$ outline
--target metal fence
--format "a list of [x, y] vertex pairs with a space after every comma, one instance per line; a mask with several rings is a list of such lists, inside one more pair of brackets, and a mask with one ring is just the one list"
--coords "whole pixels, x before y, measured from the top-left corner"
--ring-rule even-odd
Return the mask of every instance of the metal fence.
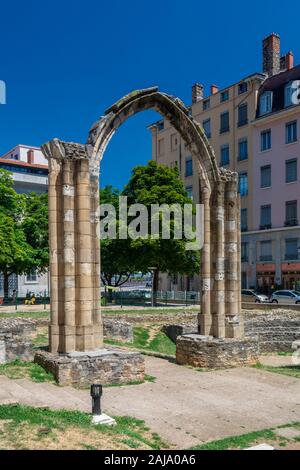
[[[152, 307], [152, 294], [151, 290], [147, 291], [137, 290], [126, 291], [121, 289], [120, 290], [111, 292], [103, 292], [101, 301], [103, 305], [135, 306]], [[196, 305], [200, 303], [200, 293], [192, 291], [163, 291], [161, 290], [156, 292], [154, 298], [156, 299], [155, 306], [159, 307], [166, 306], [181, 306]]]

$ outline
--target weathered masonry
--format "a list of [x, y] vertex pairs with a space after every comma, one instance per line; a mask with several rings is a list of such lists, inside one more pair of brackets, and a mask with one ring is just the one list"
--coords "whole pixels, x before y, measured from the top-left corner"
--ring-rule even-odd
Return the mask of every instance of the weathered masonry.
[[214, 153], [200, 125], [190, 115], [189, 111], [179, 99], [161, 92], [156, 87], [130, 93], [112, 106], [91, 128], [86, 144], [69, 143], [54, 139], [41, 147], [49, 162], [49, 217], [51, 264], [51, 306], [50, 349], [52, 353], [65, 353], [97, 350], [103, 347], [103, 332], [100, 308], [100, 250], [98, 234], [99, 224], [99, 179], [100, 161], [111, 138], [124, 121], [134, 114], [151, 108], [159, 112], [180, 134], [192, 155], [198, 171], [201, 190], [201, 201], [204, 206], [204, 242], [201, 267], [202, 286], [201, 313], [198, 320], [200, 335], [210, 335], [216, 338], [238, 338], [243, 336], [243, 324], [240, 318], [240, 218], [239, 197], [237, 191], [237, 174], [218, 167]]

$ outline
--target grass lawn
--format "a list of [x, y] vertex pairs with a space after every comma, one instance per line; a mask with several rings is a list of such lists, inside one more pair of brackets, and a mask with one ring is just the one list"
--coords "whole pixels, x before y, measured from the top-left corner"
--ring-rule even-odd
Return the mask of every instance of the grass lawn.
[[299, 437], [292, 438], [281, 437], [276, 431], [285, 428], [292, 428], [299, 431], [299, 435], [300, 437], [300, 423], [292, 423], [275, 428], [262, 430], [237, 436], [230, 437], [215, 441], [210, 442], [193, 447], [191, 450], [226, 450], [243, 449], [263, 443], [266, 443], [276, 448], [283, 447], [290, 447], [300, 450]]
[[[153, 308], [149, 307], [141, 308], [132, 308], [128, 307], [120, 308], [112, 308], [102, 307], [101, 310], [103, 314], [112, 315], [133, 315], [133, 314], [137, 315], [170, 314], [179, 315], [183, 313], [195, 312], [199, 311], [199, 306], [184, 306], [179, 307], [157, 307]], [[0, 319], [3, 318], [17, 317], [19, 316], [25, 318], [48, 318], [50, 315], [49, 310], [33, 311], [24, 311], [20, 310], [7, 312], [6, 313], [3, 307], [0, 311]]]
[[0, 310], [0, 319], [3, 318], [19, 317], [26, 318], [46, 318], [50, 317], [49, 311], [35, 311], [29, 312], [31, 311], [25, 311], [27, 312], [17, 310], [17, 311], [6, 312], [2, 312], [2, 310]]
[[108, 344], [120, 346], [124, 346], [132, 349], [132, 348], [147, 352], [151, 352], [174, 356], [176, 352], [176, 346], [170, 339], [167, 335], [160, 331], [160, 327], [156, 325], [152, 325], [147, 327], [142, 327], [138, 326], [133, 328], [134, 338], [133, 343], [125, 343], [106, 339], [104, 343]]
[[19, 360], [14, 361], [0, 365], [0, 375], [4, 375], [10, 379], [18, 379], [27, 378], [35, 382], [54, 382], [54, 378], [52, 374], [46, 372], [42, 367], [37, 364], [30, 362], [23, 362]]
[[41, 409], [24, 406], [0, 405], [0, 449], [13, 450], [29, 449], [40, 450], [46, 449], [53, 450], [98, 450], [109, 449], [114, 450], [145, 449], [151, 450], [168, 449], [169, 445], [163, 442], [157, 434], [151, 432], [149, 428], [145, 426], [144, 422], [130, 417], [115, 417], [117, 425], [112, 427], [99, 425], [95, 426], [91, 424], [91, 417], [87, 414], [75, 411], [55, 411], [47, 409]]
[[256, 363], [253, 367], [259, 369], [269, 372], [278, 373], [284, 375], [291, 376], [296, 378], [300, 378], [300, 365], [280, 366], [270, 366], [264, 365], [260, 363]]

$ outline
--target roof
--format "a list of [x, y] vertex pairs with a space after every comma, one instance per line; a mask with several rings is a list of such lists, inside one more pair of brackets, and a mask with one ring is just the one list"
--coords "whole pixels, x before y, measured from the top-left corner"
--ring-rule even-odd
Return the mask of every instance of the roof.
[[[272, 92], [273, 94], [272, 109], [271, 113], [278, 112], [285, 109], [285, 85], [292, 81], [300, 80], [300, 65], [298, 65], [293, 68], [289, 70], [283, 71], [265, 80], [260, 88], [259, 93], [259, 97], [265, 92]], [[262, 117], [260, 114], [260, 100], [258, 100], [257, 113], [256, 117], [261, 118], [266, 116], [265, 113]]]
[[29, 163], [17, 160], [10, 159], [0, 158], [0, 165], [2, 164], [6, 164], [18, 166], [28, 167], [33, 168], [48, 169], [48, 165], [36, 164], [29, 164]]
[[298, 65], [293, 68], [289, 70], [283, 71], [265, 80], [260, 90], [260, 94], [266, 91], [272, 91], [278, 88], [283, 86], [287, 83], [294, 80], [300, 80], [300, 65]]

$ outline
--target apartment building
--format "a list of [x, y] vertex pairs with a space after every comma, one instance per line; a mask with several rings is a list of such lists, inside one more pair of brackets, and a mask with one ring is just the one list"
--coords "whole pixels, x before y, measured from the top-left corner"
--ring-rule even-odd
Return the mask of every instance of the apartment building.
[[[192, 115], [202, 126], [213, 148], [219, 165], [239, 173], [239, 190], [241, 197], [242, 259], [242, 287], [266, 287], [259, 274], [263, 268], [259, 252], [260, 238], [268, 237], [267, 232], [268, 228], [264, 226], [264, 233], [260, 235], [261, 224], [257, 225], [257, 216], [267, 192], [257, 191], [257, 176], [260, 172], [261, 160], [258, 148], [262, 139], [268, 140], [268, 135], [261, 134], [260, 126], [268, 129], [267, 123], [270, 118], [281, 111], [277, 102], [277, 88], [284, 86], [278, 84], [277, 80], [297, 80], [297, 71], [294, 70], [292, 53], [280, 56], [280, 37], [274, 33], [263, 40], [263, 63], [262, 72], [258, 72], [242, 78], [228, 87], [221, 89], [216, 85], [211, 85], [209, 95], [205, 97], [203, 85], [196, 83], [192, 88], [192, 103], [190, 109]], [[168, 121], [163, 120], [149, 126], [152, 132], [152, 158], [158, 162], [172, 167], [177, 166], [187, 191], [195, 202], [199, 202], [199, 180], [192, 157], [181, 138]], [[199, 280], [197, 275], [192, 279], [181, 277], [170, 277], [163, 275], [160, 281], [161, 288], [168, 290], [199, 290]], [[273, 86], [275, 98], [272, 102], [272, 113], [264, 112], [265, 103], [270, 95], [265, 93], [271, 91]], [[294, 107], [285, 112], [297, 114], [298, 107]], [[277, 167], [278, 158], [274, 156], [274, 168]], [[276, 263], [283, 269], [283, 259]], [[276, 278], [268, 280], [273, 286]], [[288, 211], [295, 210], [290, 205]], [[281, 226], [288, 230], [282, 221]], [[294, 132], [290, 128], [285, 132]], [[287, 198], [287, 203], [293, 200]], [[274, 142], [274, 148], [278, 144]], [[278, 272], [277, 281], [280, 277]], [[276, 129], [272, 132], [276, 134]], [[259, 234], [254, 233], [258, 230]]]
[[[48, 192], [48, 163], [39, 148], [25, 145], [17, 145], [0, 157], [0, 169], [4, 169], [12, 173], [14, 184], [14, 188], [19, 194], [33, 192], [40, 194]], [[25, 275], [11, 275], [9, 281], [9, 292], [11, 296], [13, 289], [17, 289], [19, 297], [25, 297], [27, 292], [34, 292], [36, 295], [45, 292], [49, 293], [49, 278], [48, 273], [40, 275], [35, 272]], [[3, 296], [3, 278], [0, 273], [0, 296]]]
[[[300, 229], [298, 215], [300, 199], [299, 169], [300, 149], [300, 133], [300, 66], [293, 67], [293, 55], [289, 52], [286, 57], [286, 70], [280, 72], [280, 63], [275, 61], [275, 74], [265, 81], [260, 90], [256, 118], [253, 123], [253, 221], [252, 230], [244, 234], [242, 247], [243, 265], [243, 284], [249, 286], [256, 286], [261, 290], [268, 292], [274, 287], [283, 287], [289, 289], [300, 289]], [[280, 48], [279, 37], [275, 36], [274, 40], [276, 48]]]

